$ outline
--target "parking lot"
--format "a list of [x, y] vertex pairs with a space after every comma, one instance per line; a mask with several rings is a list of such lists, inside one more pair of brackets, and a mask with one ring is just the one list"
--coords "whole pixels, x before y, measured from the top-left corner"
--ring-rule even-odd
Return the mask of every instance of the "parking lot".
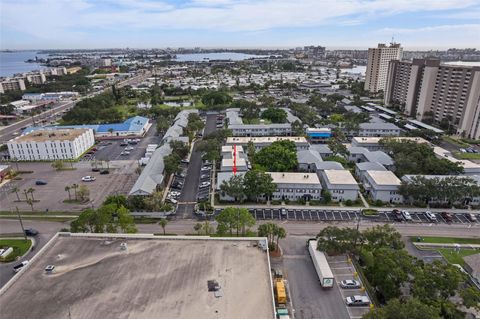
[[93, 146], [96, 150], [91, 154], [86, 154], [82, 157], [81, 161], [91, 161], [96, 160], [100, 161], [131, 160], [138, 160], [144, 156], [148, 144], [159, 144], [161, 140], [161, 137], [156, 135], [157, 131], [155, 125], [152, 125], [146, 135], [142, 138], [129, 137], [127, 143], [126, 139], [110, 140], [104, 140]]
[[[396, 222], [394, 215], [391, 211], [379, 211], [378, 216], [363, 216], [359, 210], [330, 210], [309, 208], [301, 209], [287, 209], [283, 210], [280, 208], [253, 208], [249, 209], [250, 213], [258, 220], [279, 220], [302, 221], [350, 221], [360, 219], [364, 220], [382, 222]], [[427, 217], [425, 211], [420, 212], [409, 212], [413, 219], [407, 223], [432, 223]], [[473, 222], [468, 220], [464, 213], [454, 213], [452, 215], [453, 219], [451, 223], [464, 224], [479, 225], [479, 220]], [[449, 224], [440, 214], [436, 213], [437, 219], [437, 223], [440, 223]], [[222, 209], [216, 209], [215, 214], [219, 213]]]
[[[349, 296], [359, 295], [363, 296], [367, 295], [363, 288], [349, 288], [347, 289], [341, 288], [340, 284], [342, 280], [349, 280], [353, 279], [361, 283], [361, 280], [355, 276], [355, 269], [351, 262], [349, 262], [347, 256], [343, 255], [338, 256], [328, 256], [327, 259], [330, 267], [335, 278], [335, 282], [338, 287], [342, 297], [343, 302]], [[369, 311], [370, 307], [368, 306], [357, 306], [353, 307], [345, 305], [350, 318], [361, 318], [365, 313]]]
[[[11, 210], [17, 207], [22, 211], [31, 211], [31, 207], [25, 200], [24, 190], [33, 188], [34, 206], [34, 211], [56, 211], [79, 210], [92, 206], [97, 207], [102, 203], [105, 197], [111, 194], [127, 194], [130, 190], [138, 176], [134, 171], [137, 166], [134, 161], [113, 161], [109, 163], [110, 173], [104, 175], [97, 172], [93, 172], [90, 163], [86, 162], [73, 163], [75, 170], [69, 170], [57, 171], [51, 167], [51, 163], [19, 163], [19, 169], [22, 171], [33, 171], [33, 173], [21, 174], [19, 176], [21, 180], [12, 181], [4, 185], [0, 190], [0, 207], [4, 210]], [[85, 203], [66, 203], [69, 197], [65, 187], [75, 185], [86, 185], [90, 192], [90, 200]], [[83, 176], [94, 176], [96, 180], [92, 182], [82, 182]], [[16, 186], [19, 190], [18, 195], [21, 200], [19, 203], [16, 195], [12, 190]], [[45, 181], [47, 185], [36, 185], [36, 181]], [[70, 192], [72, 198], [75, 196], [73, 188]]]
[[292, 301], [295, 312], [295, 318], [311, 319], [309, 318], [338, 319], [349, 318], [349, 314], [346, 307], [345, 302], [338, 286], [328, 289], [323, 289], [320, 284], [315, 268], [306, 248], [306, 241], [309, 237], [299, 236], [289, 236], [287, 239], [282, 241], [281, 245], [283, 253], [283, 258], [272, 258], [272, 267], [283, 270], [285, 278], [288, 282], [290, 297]]

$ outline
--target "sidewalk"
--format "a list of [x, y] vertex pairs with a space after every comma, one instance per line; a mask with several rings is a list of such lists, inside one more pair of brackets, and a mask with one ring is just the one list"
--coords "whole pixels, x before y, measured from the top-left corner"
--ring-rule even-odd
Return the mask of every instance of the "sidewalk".
[[430, 243], [414, 242], [412, 243], [416, 246], [420, 246], [416, 248], [422, 249], [427, 248], [457, 248], [457, 247], [461, 248], [476, 249], [480, 249], [480, 244], [470, 244], [440, 243]]

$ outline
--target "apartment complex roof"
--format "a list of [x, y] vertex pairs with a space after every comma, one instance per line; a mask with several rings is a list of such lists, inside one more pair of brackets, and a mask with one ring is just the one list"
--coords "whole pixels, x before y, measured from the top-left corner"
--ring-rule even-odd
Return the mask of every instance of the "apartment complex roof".
[[83, 128], [81, 129], [56, 129], [58, 130], [50, 129], [44, 129], [33, 131], [10, 140], [10, 142], [18, 143], [27, 142], [36, 142], [59, 141], [71, 141], [91, 130], [89, 129]]
[[272, 177], [274, 184], [320, 184], [319, 178], [316, 173], [303, 173], [283, 172], [267, 172]]
[[324, 173], [327, 179], [329, 184], [334, 185], [358, 185], [358, 184], [352, 175], [348, 170], [325, 170]]
[[400, 179], [392, 172], [387, 170], [386, 171], [380, 170], [368, 170], [366, 173], [376, 185], [382, 186], [391, 185], [399, 186], [401, 183]]

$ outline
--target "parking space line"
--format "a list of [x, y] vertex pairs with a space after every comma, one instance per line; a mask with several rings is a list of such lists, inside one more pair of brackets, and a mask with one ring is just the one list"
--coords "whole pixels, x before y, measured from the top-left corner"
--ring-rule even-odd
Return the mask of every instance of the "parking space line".
[[458, 219], [462, 224], [465, 224], [465, 222], [464, 222], [459, 218], [457, 214], [453, 214], [457, 220]]

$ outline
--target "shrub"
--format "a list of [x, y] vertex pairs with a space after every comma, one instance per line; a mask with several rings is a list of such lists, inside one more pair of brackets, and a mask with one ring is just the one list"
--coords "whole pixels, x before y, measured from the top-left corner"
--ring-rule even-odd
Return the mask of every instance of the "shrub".
[[353, 204], [352, 200], [349, 199], [345, 201], [345, 205], [348, 206], [352, 206]]

